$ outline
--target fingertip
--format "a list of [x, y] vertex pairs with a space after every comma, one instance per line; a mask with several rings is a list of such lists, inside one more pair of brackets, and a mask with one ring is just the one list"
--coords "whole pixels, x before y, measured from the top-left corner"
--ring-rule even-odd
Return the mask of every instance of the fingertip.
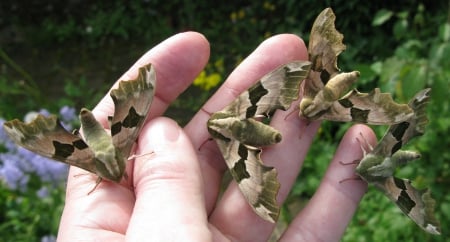
[[367, 184], [356, 176], [355, 169], [357, 163], [363, 156], [360, 140], [364, 139], [373, 146], [376, 142], [376, 137], [372, 130], [365, 125], [354, 125], [345, 134], [323, 179], [318, 189], [307, 205], [294, 220], [283, 236], [286, 239], [302, 241], [309, 241], [316, 240], [331, 241], [341, 238], [357, 207], [360, 201], [367, 189]]
[[288, 49], [282, 50], [282, 51], [287, 53], [292, 56], [295, 60], [307, 60], [308, 58], [308, 54], [306, 45], [303, 39], [297, 35], [293, 34], [289, 34], [287, 33], [285, 34], [280, 34], [272, 36], [262, 43], [261, 46], [266, 45], [279, 44]]
[[[136, 152], [138, 156], [134, 162], [133, 181], [136, 197], [136, 203], [127, 234], [131, 240], [167, 241], [168, 238], [176, 238], [186, 236], [193, 236], [198, 239], [207, 236], [207, 217], [204, 203], [203, 182], [195, 150], [184, 132], [177, 123], [167, 118], [160, 117], [152, 120], [143, 127]], [[175, 231], [168, 229], [174, 227], [179, 228]], [[190, 235], [189, 231], [197, 232]]]

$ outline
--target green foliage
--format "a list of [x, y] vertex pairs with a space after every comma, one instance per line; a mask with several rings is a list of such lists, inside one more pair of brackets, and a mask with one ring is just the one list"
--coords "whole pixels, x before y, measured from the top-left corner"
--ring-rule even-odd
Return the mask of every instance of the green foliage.
[[57, 234], [59, 223], [63, 208], [64, 202], [64, 187], [48, 187], [49, 194], [45, 198], [38, 195], [36, 188], [31, 188], [24, 192], [16, 191], [11, 190], [2, 184], [0, 184], [0, 233], [3, 241], [41, 241], [42, 237]]

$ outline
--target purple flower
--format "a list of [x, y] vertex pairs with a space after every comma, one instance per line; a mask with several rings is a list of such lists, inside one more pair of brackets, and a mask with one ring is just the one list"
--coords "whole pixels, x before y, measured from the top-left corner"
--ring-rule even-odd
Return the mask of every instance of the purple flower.
[[47, 117], [51, 115], [49, 111], [45, 109], [40, 109], [38, 113], [43, 115]]
[[19, 190], [24, 191], [29, 180], [29, 176], [17, 165], [18, 157], [12, 154], [6, 153], [0, 155], [0, 159], [3, 164], [0, 168], [0, 178], [13, 190]]
[[56, 242], [56, 237], [53, 235], [47, 235], [41, 238], [41, 242]]
[[40, 198], [46, 198], [48, 197], [50, 193], [48, 187], [44, 186], [42, 187], [37, 191], [36, 192], [37, 196]]
[[67, 106], [63, 106], [60, 110], [59, 112], [62, 120], [65, 122], [72, 122], [77, 119], [76, 111], [75, 108]]
[[35, 155], [30, 161], [33, 167], [36, 174], [40, 177], [42, 181], [46, 182], [50, 182], [55, 185], [59, 184], [67, 178], [68, 172], [68, 165], [64, 163], [55, 161], [39, 155]]

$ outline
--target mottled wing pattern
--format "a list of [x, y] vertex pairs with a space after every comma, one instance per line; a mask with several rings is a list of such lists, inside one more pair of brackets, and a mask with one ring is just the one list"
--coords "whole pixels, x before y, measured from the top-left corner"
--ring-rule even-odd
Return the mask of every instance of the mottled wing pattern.
[[271, 222], [277, 221], [280, 209], [277, 203], [276, 198], [280, 185], [277, 179], [277, 171], [272, 167], [265, 166], [260, 157], [261, 150], [256, 148], [250, 147], [243, 144], [236, 140], [232, 140], [216, 139], [219, 147], [226, 161], [233, 179], [238, 183], [239, 188], [246, 199], [251, 206], [260, 217]]
[[111, 133], [113, 141], [115, 147], [119, 149], [126, 158], [130, 155], [131, 150], [139, 134], [141, 128], [145, 121], [154, 96], [156, 81], [156, 76], [154, 67], [150, 64], [139, 68], [139, 74], [136, 79], [128, 81], [120, 81], [118, 89], [113, 89], [110, 94], [115, 104], [115, 110], [114, 114], [110, 120], [111, 124]]
[[415, 114], [408, 104], [399, 104], [394, 101], [390, 93], [381, 93], [379, 89], [375, 88], [371, 93], [363, 93], [353, 90], [338, 100], [333, 102], [331, 106], [320, 115], [319, 119], [330, 120], [344, 122], [355, 122], [379, 125], [392, 124], [396, 124], [409, 119]]
[[343, 42], [343, 35], [337, 31], [334, 24], [336, 17], [331, 8], [327, 8], [320, 13], [313, 24], [311, 31], [308, 48], [309, 58], [312, 63], [310, 75], [306, 78], [304, 97], [309, 98], [314, 98], [319, 91], [323, 89], [324, 86], [328, 81], [332, 77], [337, 74], [340, 70], [337, 65], [337, 56], [346, 48]]
[[412, 138], [423, 134], [428, 121], [426, 114], [426, 107], [429, 100], [429, 94], [431, 90], [429, 88], [421, 91], [416, 94], [407, 105], [413, 110], [413, 115], [410, 115], [409, 119], [403, 122], [390, 126], [388, 130], [379, 143], [374, 149], [372, 153], [383, 157], [392, 156], [396, 152]]
[[433, 234], [440, 234], [440, 227], [438, 222], [434, 215], [435, 206], [435, 202], [428, 189], [424, 190], [419, 190], [413, 187], [408, 179], [401, 179], [394, 177], [390, 177], [379, 183], [373, 184], [379, 189], [383, 191], [390, 200], [397, 204], [398, 207], [419, 226], [426, 231]]
[[38, 115], [31, 123], [24, 123], [16, 119], [4, 123], [4, 129], [11, 139], [17, 144], [40, 155], [72, 165], [76, 166], [96, 174], [95, 160], [94, 153], [80, 137], [69, 132], [63, 128], [56, 116], [52, 116], [46, 117], [42, 115]]
[[307, 75], [310, 67], [310, 62], [304, 61], [294, 61], [279, 67], [262, 77], [260, 81], [251, 87], [248, 91], [243, 93], [235, 100], [232, 103], [222, 110], [222, 112], [231, 113], [242, 119], [253, 117], [269, 117], [276, 109], [287, 110], [294, 100], [298, 99], [300, 84]]

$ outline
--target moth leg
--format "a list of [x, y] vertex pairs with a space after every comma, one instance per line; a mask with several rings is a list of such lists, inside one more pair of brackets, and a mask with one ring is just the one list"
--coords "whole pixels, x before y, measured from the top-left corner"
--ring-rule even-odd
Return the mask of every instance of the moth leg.
[[367, 155], [367, 153], [371, 152], [373, 150], [373, 146], [371, 145], [370, 144], [365, 138], [361, 132], [359, 133], [363, 141], [363, 142], [358, 138], [356, 138], [356, 139], [360, 145], [360, 147], [363, 152], [363, 157]]
[[96, 183], [94, 187], [92, 187], [94, 188], [90, 190], [87, 195], [89, 195], [96, 189], [103, 179], [102, 177], [98, 177], [96, 181]]
[[352, 162], [346, 162], [340, 161], [338, 162], [342, 165], [355, 165], [359, 164], [361, 160], [355, 159], [357, 160], [350, 161]]
[[150, 155], [152, 155], [156, 152], [151, 151], [153, 152], [141, 154], [136, 155], [138, 154], [134, 154], [128, 157], [127, 159], [128, 161], [131, 160], [142, 157]]
[[199, 152], [203, 146], [208, 142], [214, 140], [212, 139], [214, 138], [210, 137], [203, 142], [202, 143], [199, 147], [198, 150]]
[[357, 176], [353, 177], [351, 177], [343, 179], [339, 181], [340, 184], [347, 181], [361, 181], [362, 179], [361, 177]]

